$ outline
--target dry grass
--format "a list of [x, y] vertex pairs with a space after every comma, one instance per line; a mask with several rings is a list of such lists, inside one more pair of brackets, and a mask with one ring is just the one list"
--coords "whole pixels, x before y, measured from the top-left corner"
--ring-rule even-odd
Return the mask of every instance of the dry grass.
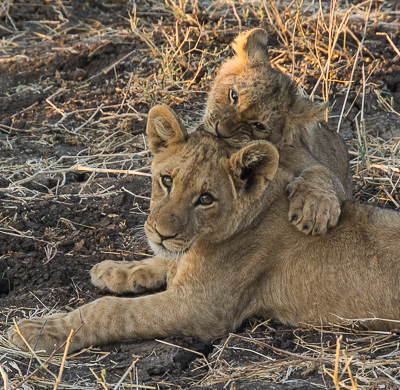
[[[192, 364], [191, 371], [195, 373], [202, 368], [207, 368], [208, 374], [192, 384], [199, 386], [203, 385], [212, 386], [223, 384], [228, 388], [238, 381], [252, 382], [257, 381], [284, 383], [307, 383], [307, 379], [318, 373], [327, 385], [334, 385], [336, 389], [369, 389], [374, 388], [393, 389], [400, 385], [400, 374], [397, 367], [400, 360], [398, 335], [387, 332], [373, 332], [359, 331], [353, 323], [348, 326], [319, 328], [305, 326], [296, 330], [287, 329], [286, 332], [295, 334], [291, 351], [274, 347], [267, 341], [274, 342], [276, 331], [270, 323], [256, 323], [253, 329], [248, 329], [247, 334], [232, 334], [220, 345], [215, 345], [214, 353], [207, 360], [205, 356], [201, 356]], [[129, 382], [134, 383], [132, 388], [147, 389], [157, 389], [157, 387], [136, 384], [136, 379], [126, 379], [140, 358], [136, 357], [117, 383], [106, 382], [101, 362], [109, 353], [105, 354], [95, 350], [88, 349], [70, 356], [53, 354], [49, 357], [42, 358], [35, 354], [40, 366], [25, 376], [19, 367], [22, 363], [22, 359], [32, 359], [33, 354], [15, 350], [4, 338], [0, 343], [0, 350], [6, 361], [21, 373], [10, 380], [5, 371], [1, 368], [4, 383], [8, 383], [9, 389], [23, 388], [23, 384], [34, 388], [40, 384], [41, 388], [61, 388], [92, 389], [97, 388], [87, 379], [78, 385], [63, 384], [60, 380], [64, 365], [69, 369], [86, 367], [103, 389], [115, 389], [123, 383], [129, 388]], [[173, 348], [179, 346], [159, 341]], [[232, 350], [240, 359], [233, 359]], [[182, 348], [188, 351], [201, 355], [197, 352]], [[259, 330], [267, 325], [264, 331]], [[383, 384], [389, 387], [378, 387]], [[54, 371], [60, 373], [55, 376]]]
[[[215, 346], [215, 351], [208, 362], [203, 359], [198, 359], [194, 371], [207, 365], [210, 373], [197, 384], [214, 385], [224, 383], [226, 388], [238, 381], [244, 380], [248, 383], [257, 380], [268, 382], [303, 384], [315, 372], [322, 376], [324, 385], [319, 385], [322, 389], [333, 384], [335, 389], [348, 389], [352, 390], [378, 388], [395, 389], [400, 384], [398, 371], [395, 367], [400, 360], [397, 335], [385, 332], [367, 332], [357, 331], [352, 323], [347, 327], [316, 328], [311, 327], [294, 330], [295, 339], [293, 351], [282, 350], [264, 342], [270, 339], [272, 343], [275, 336], [275, 329], [267, 323], [267, 330], [263, 332], [254, 329], [254, 333], [249, 329], [247, 335], [231, 334], [222, 344]], [[232, 358], [232, 354], [229, 350], [236, 353], [242, 363]], [[256, 328], [266, 324], [257, 323]], [[310, 338], [310, 332], [315, 335]], [[288, 333], [294, 332], [288, 329]]]
[[[142, 134], [132, 135], [128, 130], [133, 119], [139, 124], [148, 116], [134, 108], [143, 103], [147, 105], [164, 102], [173, 105], [204, 101], [206, 92], [221, 62], [229, 54], [229, 46], [221, 43], [216, 37], [233, 35], [248, 26], [261, 25], [279, 42], [270, 51], [272, 65], [293, 78], [300, 85], [302, 94], [308, 92], [312, 99], [329, 101], [336, 108], [341, 104], [340, 114], [329, 121], [336, 124], [339, 132], [357, 98], [364, 100], [364, 95], [372, 91], [377, 94], [377, 104], [394, 115], [399, 115], [393, 108], [388, 92], [374, 76], [382, 61], [371, 52], [365, 43], [366, 32], [377, 27], [396, 30], [397, 16], [385, 2], [366, 1], [346, 7], [336, 0], [330, 2], [306, 1], [291, 2], [285, 6], [275, 1], [221, 2], [203, 1], [201, 5], [169, 0], [164, 3], [152, 1], [147, 4], [152, 8], [134, 6], [123, 26], [105, 27], [100, 23], [89, 25], [78, 24], [80, 40], [88, 45], [96, 44], [88, 56], [92, 56], [103, 46], [126, 39], [144, 43], [146, 48], [130, 51], [82, 82], [62, 80], [62, 87], [46, 100], [52, 121], [33, 124], [30, 130], [20, 131], [21, 135], [32, 136], [37, 146], [50, 146], [55, 142], [50, 133], [59, 132], [69, 135], [69, 144], [83, 142], [89, 146], [76, 156], [70, 155], [59, 158], [31, 159], [18, 164], [0, 159], [0, 175], [12, 182], [6, 190], [12, 197], [30, 200], [41, 196], [41, 192], [25, 189], [25, 184], [38, 178], [47, 177], [55, 178], [58, 182], [56, 187], [48, 190], [49, 195], [56, 195], [65, 182], [65, 174], [85, 166], [96, 177], [101, 170], [111, 169], [125, 176], [133, 168], [141, 169], [147, 150]], [[351, 162], [357, 187], [357, 198], [398, 207], [399, 203], [396, 192], [399, 176], [392, 168], [398, 166], [399, 139], [383, 140], [366, 130], [363, 106], [353, 121], [359, 135], [349, 142], [353, 158]], [[37, 46], [49, 41], [56, 42], [60, 35], [67, 37], [57, 51], [74, 52], [76, 40], [68, 39], [68, 13], [58, 1], [50, 6], [60, 14], [59, 21], [31, 21], [48, 33], [12, 31], [0, 44], [4, 62], [25, 61], [28, 57], [21, 54], [33, 39]], [[117, 88], [119, 104], [107, 104], [106, 100], [91, 108], [68, 110], [52, 101], [58, 96], [74, 92], [83, 94], [99, 76], [113, 73], [121, 87]], [[141, 76], [138, 71], [118, 75], [115, 67], [124, 62], [141, 63], [141, 56], [154, 59], [154, 73], [146, 77]], [[202, 106], [198, 104], [182, 114], [183, 121], [192, 127], [201, 120]], [[47, 79], [35, 85], [18, 85], [18, 92], [41, 90], [52, 87]], [[13, 2], [2, 2], [2, 12], [6, 20], [12, 21]], [[214, 22], [205, 26], [199, 21], [198, 14], [206, 14]], [[17, 130], [12, 126], [0, 125], [0, 131], [5, 135]], [[398, 51], [389, 35], [384, 33], [394, 52], [393, 59]], [[168, 23], [154, 23], [154, 15], [161, 15]], [[7, 137], [2, 143], [4, 148], [12, 150], [13, 146]], [[140, 151], [135, 153], [128, 146], [136, 143]], [[331, 100], [333, 89], [336, 97], [345, 96], [336, 102]], [[128, 153], [114, 153], [117, 148], [124, 148]], [[43, 134], [40, 139], [35, 139], [34, 132]], [[23, 111], [14, 113], [14, 117], [21, 115]]]
[[[264, 332], [249, 333], [244, 337], [238, 334], [231, 334], [223, 344], [216, 347], [216, 351], [209, 363], [212, 367], [208, 375], [201, 383], [213, 384], [220, 383], [232, 383], [236, 381], [245, 379], [249, 381], [258, 380], [273, 381], [283, 383], [290, 383], [295, 375], [294, 383], [300, 383], [306, 380], [311, 373], [317, 371], [323, 377], [325, 385], [334, 383], [335, 389], [370, 389], [385, 383], [390, 383], [396, 387], [400, 384], [398, 371], [394, 366], [400, 359], [398, 348], [398, 337], [394, 334], [379, 332], [364, 332], [355, 330], [350, 323], [348, 327], [316, 328], [312, 327], [295, 330], [294, 352], [285, 351], [267, 344], [265, 340], [273, 341], [275, 332], [270, 325], [268, 330]], [[236, 361], [228, 361], [224, 359], [224, 353], [226, 349], [233, 349], [250, 361], [246, 364], [240, 364]], [[310, 332], [317, 333], [310, 342]], [[267, 350], [273, 350], [275, 355], [268, 354]], [[375, 388], [393, 388], [389, 386]], [[262, 347], [256, 349], [254, 345]], [[239, 342], [245, 339], [245, 343]], [[199, 367], [202, 361], [198, 361]]]
[[[59, 79], [60, 87], [55, 87], [54, 80], [45, 77], [36, 83], [15, 87], [14, 93], [55, 90], [47, 99], [47, 117], [32, 122], [23, 130], [16, 128], [13, 121], [37, 109], [37, 102], [14, 113], [11, 125], [0, 124], [1, 148], [12, 150], [15, 146], [8, 136], [14, 132], [31, 140], [32, 148], [51, 148], [57, 144], [54, 134], [62, 135], [69, 145], [78, 147], [80, 152], [59, 157], [0, 158], [0, 176], [8, 180], [10, 186], [0, 189], [8, 196], [4, 202], [30, 203], [45, 198], [69, 198], [66, 176], [70, 172], [84, 170], [90, 172], [90, 177], [81, 189], [101, 174], [118, 175], [149, 174], [147, 148], [142, 132], [149, 107], [157, 103], [165, 103], [180, 109], [180, 115], [184, 123], [193, 128], [201, 120], [204, 100], [220, 64], [230, 53], [228, 42], [242, 29], [252, 26], [263, 26], [271, 37], [270, 57], [273, 66], [293, 78], [299, 85], [300, 92], [315, 100], [328, 101], [333, 107], [328, 120], [340, 134], [345, 134], [344, 124], [353, 126], [353, 136], [348, 138], [356, 199], [385, 205], [396, 209], [400, 209], [400, 136], [386, 139], [367, 125], [366, 100], [374, 96], [374, 104], [393, 119], [398, 116], [391, 93], [376, 74], [384, 67], [399, 60], [400, 53], [392, 34], [400, 29], [399, 12], [393, 12], [394, 3], [367, 0], [347, 6], [346, 1], [333, 0], [329, 2], [302, 0], [288, 2], [276, 1], [188, 1], [178, 0], [129, 2], [125, 20], [106, 26], [97, 21], [70, 23], [70, 6], [60, 0], [43, 5], [59, 16], [54, 20], [32, 20], [25, 23], [33, 28], [19, 30], [14, 20], [18, 11], [17, 2], [6, 0], [0, 3], [0, 30], [7, 33], [0, 42], [0, 62], [5, 64], [28, 63], [30, 47], [43, 47], [45, 60], [53, 59], [59, 52], [69, 55], [77, 52], [79, 43], [89, 47], [88, 57], [92, 57], [104, 47], [121, 42], [134, 42], [138, 48], [120, 56], [88, 77], [74, 73], [71, 80]], [[308, 329], [320, 335], [320, 343], [310, 343], [305, 333], [296, 337], [294, 351], [288, 353], [272, 347], [264, 341], [273, 338], [274, 331], [268, 324], [264, 333], [250, 332], [244, 337], [232, 334], [208, 362], [201, 356], [196, 362], [197, 367], [208, 366], [209, 373], [199, 384], [225, 383], [227, 388], [240, 379], [287, 382], [296, 371], [305, 378], [316, 369], [328, 384], [334, 382], [336, 389], [370, 389], [385, 377], [395, 386], [399, 386], [399, 370], [393, 365], [400, 360], [397, 335], [358, 331], [354, 328]], [[135, 359], [119, 383], [106, 384], [100, 373], [102, 354], [94, 350], [86, 352], [93, 358], [87, 365], [93, 375], [78, 385], [71, 386], [60, 379], [64, 368], [80, 364], [81, 353], [66, 358], [52, 356], [44, 360], [38, 356], [40, 367], [26, 375], [19, 368], [20, 361], [36, 355], [15, 350], [3, 336], [0, 343], [1, 354], [21, 373], [11, 380], [2, 366], [6, 359], [0, 356], [0, 371], [5, 389], [30, 388], [58, 388], [93, 389], [97, 382], [105, 389], [122, 387], [154, 389], [133, 383], [131, 372], [136, 364]], [[224, 351], [233, 349], [260, 356], [265, 360], [244, 364], [224, 360]], [[92, 92], [100, 97], [95, 107], [64, 105], [57, 99], [74, 94], [77, 101], [84, 102]], [[374, 54], [370, 40], [384, 39], [391, 51], [386, 62]], [[102, 92], [104, 75], [111, 76], [116, 100], [112, 101]], [[25, 232], [14, 231], [9, 220], [0, 220], [0, 233], [27, 237]], [[45, 177], [56, 181], [56, 186], [41, 191], [31, 188], [28, 183], [40, 183]], [[99, 188], [97, 192], [85, 193], [85, 197], [110, 196], [116, 193], [112, 188]], [[120, 64], [136, 64], [135, 71], [117, 71]], [[57, 367], [60, 376], [48, 375], [47, 366]], [[55, 254], [51, 243], [47, 243], [49, 260]], [[10, 308], [6, 318], [22, 308]], [[254, 345], [269, 350], [269, 354], [254, 349]], [[337, 348], [329, 343], [332, 339], [337, 339]], [[379, 28], [386, 33], [374, 33]]]

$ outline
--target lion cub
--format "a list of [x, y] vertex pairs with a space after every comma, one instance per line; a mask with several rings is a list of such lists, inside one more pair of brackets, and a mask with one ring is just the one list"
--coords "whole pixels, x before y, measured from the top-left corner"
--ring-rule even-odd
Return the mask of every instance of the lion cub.
[[268, 59], [267, 34], [263, 29], [253, 29], [238, 36], [234, 44], [235, 56], [223, 64], [212, 86], [207, 102], [204, 125], [206, 131], [223, 139], [234, 146], [239, 147], [252, 140], [268, 140], [277, 147], [281, 158], [280, 164], [297, 177], [288, 188], [290, 201], [289, 218], [303, 233], [324, 234], [328, 228], [336, 225], [340, 214], [340, 204], [343, 200], [352, 198], [352, 184], [346, 147], [340, 136], [317, 122], [323, 115], [327, 104], [319, 104], [298, 95], [298, 87], [287, 76], [271, 67]]
[[[147, 236], [156, 256], [144, 261], [123, 262], [105, 261], [93, 267], [91, 274], [94, 285], [117, 293], [150, 290], [167, 284], [166, 291], [135, 298], [104, 297], [71, 312], [42, 318], [25, 319], [17, 325], [30, 346], [50, 352], [67, 339], [71, 329], [80, 329], [72, 338], [70, 352], [86, 347], [114, 342], [183, 334], [208, 341], [232, 331], [247, 317], [254, 314], [295, 325], [302, 323], [328, 324], [343, 319], [359, 319], [369, 327], [379, 329], [397, 328], [400, 317], [400, 213], [366, 205], [344, 202], [339, 224], [326, 236], [306, 236], [281, 216], [290, 209], [284, 188], [293, 178], [278, 166], [279, 155], [275, 147], [267, 141], [253, 141], [233, 152], [226, 142], [206, 133], [198, 132], [189, 135], [173, 112], [165, 106], [156, 106], [149, 113], [147, 129], [150, 139], [150, 149], [153, 154], [151, 211], [145, 226]], [[16, 331], [11, 328], [9, 335], [11, 342], [22, 348], [26, 348]]]

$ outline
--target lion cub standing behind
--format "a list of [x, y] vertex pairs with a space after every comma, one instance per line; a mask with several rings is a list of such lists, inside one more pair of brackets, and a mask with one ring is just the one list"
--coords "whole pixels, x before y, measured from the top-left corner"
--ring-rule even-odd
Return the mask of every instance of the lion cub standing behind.
[[269, 61], [267, 44], [268, 38], [266, 31], [258, 28], [241, 33], [234, 42], [235, 55], [222, 65], [209, 93], [204, 121], [204, 129], [237, 148], [252, 140], [267, 140], [276, 146], [280, 154], [280, 165], [298, 177], [288, 186], [290, 202], [289, 218], [297, 228], [307, 234], [324, 234], [328, 228], [336, 225], [340, 214], [340, 205], [343, 200], [352, 198], [352, 183], [346, 147], [339, 134], [316, 122], [321, 119], [326, 108], [326, 104], [318, 104], [299, 95], [297, 86], [284, 74], [272, 68]]
[[[156, 256], [144, 261], [123, 262], [103, 261], [91, 270], [93, 284], [118, 293], [147, 291], [167, 284], [166, 291], [135, 298], [104, 297], [71, 312], [23, 320], [17, 326], [30, 345], [50, 352], [66, 340], [71, 329], [81, 329], [72, 338], [70, 351], [105, 343], [184, 334], [208, 341], [234, 330], [246, 317], [255, 314], [295, 325], [301, 323], [328, 324], [344, 318], [367, 319], [364, 324], [377, 329], [397, 328], [400, 317], [400, 213], [345, 201], [338, 225], [325, 236], [306, 236], [281, 216], [288, 212], [289, 203], [285, 195], [285, 187], [293, 178], [278, 167], [278, 152], [268, 141], [253, 141], [233, 153], [226, 142], [206, 133], [198, 132], [189, 135], [174, 114], [167, 107], [157, 106], [150, 111], [147, 130], [150, 137], [150, 149], [153, 154], [151, 211], [145, 226], [147, 236]], [[12, 328], [9, 333], [10, 341], [24, 349], [24, 343]]]

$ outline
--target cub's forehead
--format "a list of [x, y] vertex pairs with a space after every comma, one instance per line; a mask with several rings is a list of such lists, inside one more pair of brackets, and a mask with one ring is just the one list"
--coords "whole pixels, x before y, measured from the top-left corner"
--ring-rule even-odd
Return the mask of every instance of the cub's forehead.
[[156, 168], [166, 168], [170, 170], [177, 169], [181, 172], [187, 172], [198, 173], [215, 169], [225, 164], [226, 160], [230, 157], [231, 153], [229, 145], [218, 138], [203, 131], [197, 131], [189, 135], [187, 140], [167, 150], [163, 153], [155, 158]]
[[197, 131], [194, 133], [190, 134], [186, 143], [182, 145], [181, 154], [183, 160], [189, 163], [200, 165], [205, 165], [210, 164], [215, 166], [224, 162], [230, 155], [229, 146], [218, 138], [204, 131]]
[[253, 68], [243, 68], [242, 71], [234, 74], [226, 72], [226, 73], [219, 76], [214, 86], [216, 92], [222, 92], [221, 87], [231, 87], [236, 86], [241, 94], [245, 92], [250, 94], [260, 92], [271, 94], [278, 94], [292, 89], [292, 82], [290, 78], [278, 71], [269, 67], [257, 67]]

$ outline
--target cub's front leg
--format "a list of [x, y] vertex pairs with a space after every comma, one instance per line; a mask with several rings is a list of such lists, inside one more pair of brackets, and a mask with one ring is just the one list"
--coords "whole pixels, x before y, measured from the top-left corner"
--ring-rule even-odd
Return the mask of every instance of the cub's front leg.
[[[49, 354], [66, 341], [71, 329], [79, 331], [72, 335], [69, 353], [86, 347], [116, 342], [128, 341], [146, 338], [165, 337], [178, 334], [184, 334], [197, 337], [203, 340], [210, 340], [223, 334], [234, 326], [226, 325], [226, 318], [222, 321], [207, 297], [189, 290], [182, 287], [142, 297], [134, 298], [103, 297], [69, 313], [53, 315], [49, 317], [26, 319], [19, 322], [18, 327], [21, 333], [32, 348], [36, 345], [36, 350], [44, 350]], [[11, 328], [8, 333], [11, 343], [23, 349], [27, 349], [26, 345], [15, 330]]]
[[301, 175], [288, 185], [287, 190], [290, 203], [289, 214], [289, 218], [298, 229], [306, 234], [325, 234], [328, 229], [337, 225], [341, 211], [340, 206], [345, 197], [343, 186], [328, 169], [320, 165], [315, 165], [305, 170]]
[[158, 289], [166, 284], [168, 271], [168, 261], [158, 257], [154, 257], [141, 261], [133, 261], [131, 262], [106, 260], [94, 266], [91, 271], [91, 275], [92, 283], [96, 286], [103, 289], [107, 289], [112, 292], [119, 294], [131, 292], [136, 293], [141, 293], [146, 291]]

